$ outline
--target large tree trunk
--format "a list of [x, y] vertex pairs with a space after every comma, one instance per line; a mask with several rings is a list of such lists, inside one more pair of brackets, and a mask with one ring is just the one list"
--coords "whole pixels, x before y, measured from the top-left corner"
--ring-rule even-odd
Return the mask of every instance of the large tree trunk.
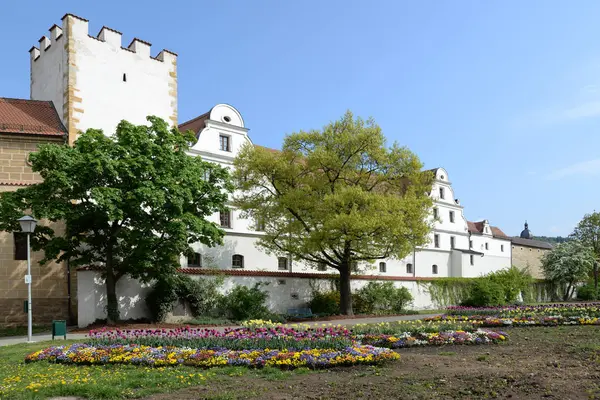
[[113, 270], [113, 264], [112, 249], [109, 244], [107, 251], [106, 264], [106, 278], [105, 282], [107, 298], [107, 325], [113, 325], [117, 323], [119, 319], [118, 301], [117, 299], [116, 288], [117, 278]]
[[353, 315], [352, 302], [351, 291], [350, 266], [350, 262], [344, 262], [340, 269], [340, 314], [352, 316]]

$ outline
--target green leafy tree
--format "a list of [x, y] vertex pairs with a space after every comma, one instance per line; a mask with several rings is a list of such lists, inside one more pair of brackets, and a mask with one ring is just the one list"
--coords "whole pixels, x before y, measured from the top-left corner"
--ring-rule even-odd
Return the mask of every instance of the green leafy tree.
[[421, 171], [422, 165], [417, 156], [407, 149], [396, 144], [388, 148], [380, 128], [372, 119], [365, 121], [348, 112], [340, 120], [329, 124], [322, 129], [296, 133], [286, 136], [281, 152], [249, 146], [242, 149], [235, 161], [234, 179], [240, 190], [233, 203], [247, 216], [264, 223], [265, 235], [259, 239], [258, 245], [267, 251], [283, 256], [290, 255], [312, 266], [326, 265], [340, 272], [340, 310], [342, 314], [353, 315], [350, 288], [351, 273], [356, 263], [385, 258], [403, 258], [417, 246], [425, 244], [431, 228], [427, 220], [432, 202], [428, 194], [431, 190], [432, 174]]
[[598, 291], [598, 264], [600, 261], [600, 213], [594, 212], [590, 214], [586, 214], [577, 226], [571, 236], [579, 240], [592, 249], [595, 259], [593, 269], [594, 288], [597, 293]]
[[593, 267], [595, 259], [592, 249], [580, 241], [573, 240], [556, 245], [549, 253], [548, 251], [542, 258], [542, 268], [547, 279], [565, 287], [563, 300], [569, 300], [572, 296], [577, 283], [584, 281], [589, 277], [589, 274]]
[[[18, 230], [16, 219], [27, 210], [43, 222], [36, 231], [33, 242], [34, 249], [45, 251], [44, 263], [50, 260], [69, 260], [72, 267], [91, 266], [101, 269], [106, 283], [108, 322], [113, 323], [119, 319], [116, 285], [120, 278], [127, 275], [145, 282], [176, 272], [181, 254], [190, 252], [189, 243], [200, 242], [210, 246], [222, 243], [223, 232], [218, 226], [204, 218], [222, 208], [232, 188], [227, 170], [185, 153], [195, 138], [190, 134], [182, 134], [175, 128], [169, 128], [164, 120], [148, 116], [149, 126], [136, 126], [122, 120], [113, 136], [107, 137], [99, 130], [89, 129], [78, 138], [73, 147], [52, 144], [40, 146], [39, 151], [30, 155], [33, 170], [41, 174], [44, 182], [12, 192], [2, 193], [0, 200], [0, 229], [8, 231]], [[59, 221], [66, 225], [66, 233], [60, 236], [52, 227]]]

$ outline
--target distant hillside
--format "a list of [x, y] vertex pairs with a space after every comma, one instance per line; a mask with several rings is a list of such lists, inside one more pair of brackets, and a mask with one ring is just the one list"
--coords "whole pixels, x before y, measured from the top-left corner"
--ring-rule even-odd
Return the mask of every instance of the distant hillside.
[[568, 237], [556, 236], [558, 237], [538, 236], [537, 236], [532, 237], [536, 240], [542, 241], [554, 244], [558, 243], [562, 243], [568, 241], [569, 239]]

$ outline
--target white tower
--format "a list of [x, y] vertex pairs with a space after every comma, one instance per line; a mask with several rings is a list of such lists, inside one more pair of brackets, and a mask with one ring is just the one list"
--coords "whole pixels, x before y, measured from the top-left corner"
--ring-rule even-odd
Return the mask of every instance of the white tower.
[[54, 24], [50, 29], [50, 38], [43, 36], [39, 41], [39, 47], [30, 48], [31, 62], [31, 100], [52, 100], [69, 133], [69, 143], [73, 144], [78, 132], [91, 128], [102, 129], [107, 136], [113, 133], [120, 120], [125, 119], [135, 124], [145, 124], [147, 115], [155, 115], [164, 119], [172, 125], [177, 126], [177, 54], [164, 49], [155, 57], [151, 57], [151, 44], [136, 38], [126, 48], [121, 45], [121, 33], [108, 27], [103, 27], [96, 37], [88, 34], [88, 20], [67, 13], [62, 19], [62, 28]]

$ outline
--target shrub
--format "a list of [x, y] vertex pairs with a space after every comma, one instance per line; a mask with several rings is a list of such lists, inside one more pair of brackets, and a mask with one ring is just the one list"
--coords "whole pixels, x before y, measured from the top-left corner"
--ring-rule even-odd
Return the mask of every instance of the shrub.
[[398, 313], [403, 311], [407, 305], [411, 303], [413, 299], [407, 288], [403, 287], [396, 288], [392, 282], [370, 282], [358, 291], [353, 297], [355, 304], [355, 309], [357, 313], [372, 314], [376, 312], [391, 313]]
[[499, 284], [488, 279], [476, 279], [470, 288], [468, 299], [462, 305], [475, 307], [492, 306], [496, 306], [505, 304], [505, 293], [503, 287]]
[[532, 297], [527, 295], [531, 288], [533, 281], [532, 277], [527, 269], [523, 270], [511, 265], [510, 268], [491, 273], [486, 276], [487, 279], [501, 286], [504, 293], [504, 303], [513, 304], [517, 302], [521, 293], [524, 297]]
[[272, 319], [273, 315], [269, 310], [265, 303], [268, 298], [268, 293], [260, 289], [262, 283], [256, 283], [253, 287], [249, 287], [241, 285], [237, 285], [222, 298], [222, 306], [230, 318], [236, 321], [241, 321], [249, 319]]
[[152, 289], [145, 299], [153, 320], [159, 322], [164, 320], [168, 313], [172, 311], [176, 303], [181, 300], [186, 302], [190, 307], [193, 316], [208, 315], [214, 313], [219, 300], [220, 295], [218, 291], [219, 286], [222, 284], [222, 280], [206, 278], [205, 279], [195, 280], [184, 274], [176, 274], [159, 280], [155, 282]]
[[314, 314], [329, 315], [334, 315], [339, 313], [340, 307], [340, 296], [339, 292], [335, 291], [331, 291], [322, 293], [317, 291], [315, 291], [309, 305], [310, 305], [311, 310]]
[[600, 300], [600, 285], [598, 289], [599, 290], [595, 290], [594, 283], [590, 282], [582, 286], [577, 289], [577, 299], [586, 301], [593, 300]]

